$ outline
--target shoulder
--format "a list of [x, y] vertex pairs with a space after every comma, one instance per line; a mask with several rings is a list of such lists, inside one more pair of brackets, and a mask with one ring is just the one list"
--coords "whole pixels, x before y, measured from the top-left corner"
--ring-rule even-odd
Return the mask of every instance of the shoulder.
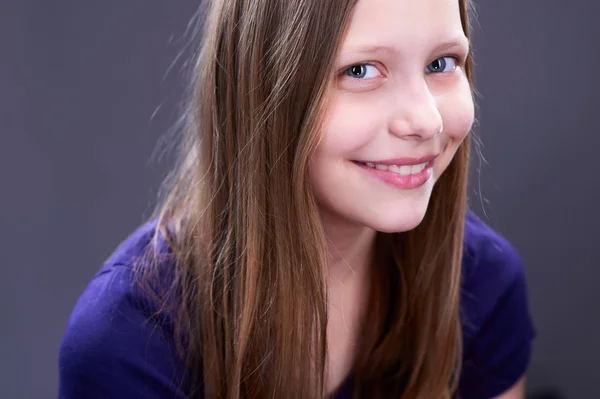
[[525, 274], [522, 262], [516, 250], [506, 239], [496, 232], [474, 214], [469, 211], [465, 223], [465, 230], [463, 254], [463, 279], [462, 286], [464, 311], [468, 312], [465, 316], [469, 318], [468, 323], [475, 327], [481, 324], [506, 293], [516, 286], [525, 284]]
[[465, 233], [463, 255], [463, 276], [461, 298], [461, 316], [464, 346], [463, 351], [463, 372], [461, 378], [461, 386], [464, 398], [493, 397], [505, 391], [524, 374], [529, 361], [534, 330], [528, 307], [526, 278], [522, 262], [515, 248], [504, 238], [476, 216], [469, 212], [465, 222]]
[[151, 223], [141, 227], [120, 246], [88, 284], [79, 298], [71, 314], [59, 351], [60, 398], [65, 399], [84, 397], [89, 398], [136, 398], [183, 397], [180, 388], [182, 369], [169, 338], [172, 332], [169, 320], [163, 316], [137, 285], [132, 262], [142, 259], [154, 233], [154, 227]]

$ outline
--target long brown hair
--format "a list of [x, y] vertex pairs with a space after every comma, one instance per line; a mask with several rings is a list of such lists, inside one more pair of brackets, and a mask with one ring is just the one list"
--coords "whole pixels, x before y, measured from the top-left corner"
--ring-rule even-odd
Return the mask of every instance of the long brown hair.
[[[319, 139], [319, 129], [335, 56], [356, 0], [211, 0], [202, 25], [202, 44], [195, 62], [179, 163], [166, 184], [165, 196], [158, 211], [157, 239], [167, 239], [176, 265], [169, 289], [158, 295], [175, 322], [175, 342], [187, 365], [189, 382], [195, 393], [208, 398], [323, 398], [327, 318], [324, 235], [308, 179], [308, 163]], [[465, 140], [445, 173], [436, 184], [425, 219], [415, 230], [404, 233], [377, 235], [377, 262], [382, 266], [373, 269], [369, 310], [353, 371], [355, 398], [449, 398], [455, 388], [460, 359], [459, 291], [466, 196], [469, 143]], [[468, 0], [459, 0], [464, 32], [469, 35]], [[151, 281], [158, 269], [145, 264], [141, 281]], [[469, 58], [466, 73], [471, 77], [471, 62]]]

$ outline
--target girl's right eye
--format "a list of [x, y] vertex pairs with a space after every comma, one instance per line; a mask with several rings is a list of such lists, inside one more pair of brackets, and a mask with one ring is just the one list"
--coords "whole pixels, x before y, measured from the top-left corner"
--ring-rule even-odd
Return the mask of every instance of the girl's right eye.
[[378, 77], [380, 74], [376, 67], [373, 65], [365, 63], [360, 64], [356, 64], [351, 66], [344, 71], [344, 75], [354, 78], [359, 79], [370, 79]]

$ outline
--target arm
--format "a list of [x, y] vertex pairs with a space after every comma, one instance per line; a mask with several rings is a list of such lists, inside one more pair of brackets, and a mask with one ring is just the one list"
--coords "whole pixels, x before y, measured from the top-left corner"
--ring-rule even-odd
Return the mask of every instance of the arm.
[[464, 342], [463, 351], [463, 365], [459, 390], [461, 399], [479, 399], [483, 398], [506, 399], [524, 399], [525, 377], [532, 350], [532, 341], [535, 333], [528, 306], [526, 277], [521, 260], [512, 246], [479, 220], [473, 218], [467, 226], [468, 239], [464, 259], [464, 271], [461, 304]]
[[525, 376], [522, 376], [513, 386], [506, 391], [500, 395], [492, 399], [525, 399]]
[[126, 266], [113, 266], [102, 272], [92, 280], [80, 298], [71, 315], [59, 352], [59, 399], [99, 399], [104, 398], [121, 399], [158, 399], [162, 398], [185, 399], [181, 383], [182, 369], [170, 345], [163, 325], [150, 318], [151, 311], [135, 290], [130, 268]]

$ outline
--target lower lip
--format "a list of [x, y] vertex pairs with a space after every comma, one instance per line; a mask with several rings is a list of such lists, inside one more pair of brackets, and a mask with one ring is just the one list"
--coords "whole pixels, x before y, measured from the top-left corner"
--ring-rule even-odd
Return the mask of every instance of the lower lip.
[[408, 175], [401, 175], [397, 173], [385, 170], [380, 170], [373, 168], [361, 163], [355, 162], [354, 163], [372, 176], [379, 179], [388, 184], [401, 189], [413, 189], [422, 186], [429, 181], [433, 173], [433, 160], [428, 162], [425, 168], [419, 173]]

